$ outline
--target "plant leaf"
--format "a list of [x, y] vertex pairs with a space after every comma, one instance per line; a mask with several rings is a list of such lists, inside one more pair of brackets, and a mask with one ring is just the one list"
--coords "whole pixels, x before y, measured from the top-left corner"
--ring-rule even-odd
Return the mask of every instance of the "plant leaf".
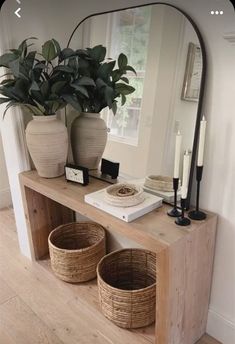
[[20, 69], [20, 62], [19, 58], [10, 62], [9, 63], [9, 67], [11, 70], [14, 76], [17, 78], [19, 77]]
[[42, 54], [44, 58], [46, 61], [50, 61], [54, 59], [57, 55], [57, 53], [55, 47], [55, 46], [52, 40], [49, 40], [45, 42], [42, 47]]
[[6, 98], [0, 98], [0, 104], [2, 104], [10, 101], [12, 99]]
[[76, 55], [76, 54], [73, 49], [69, 48], [66, 48], [62, 50], [61, 51], [59, 55], [59, 61], [61, 62], [66, 59], [75, 55]]
[[57, 54], [58, 57], [59, 53], [60, 55], [61, 49], [60, 45], [57, 40], [53, 39], [52, 40], [52, 41], [54, 44]]
[[112, 105], [112, 109], [114, 116], [116, 114], [117, 110], [117, 103], [115, 100]]
[[125, 83], [129, 84], [129, 79], [126, 77], [122, 77], [119, 79], [125, 82]]
[[44, 99], [48, 99], [47, 98], [49, 94], [50, 86], [49, 88], [49, 83], [46, 79], [45, 81], [43, 81], [40, 87], [40, 90], [42, 95]]
[[76, 81], [76, 85], [85, 86], [96, 86], [96, 85], [93, 79], [89, 77], [85, 76], [82, 77]]
[[101, 78], [97, 78], [96, 81], [96, 85], [98, 89], [101, 89], [102, 87], [106, 87], [107, 85]]
[[115, 87], [115, 90], [119, 93], [125, 95], [127, 95], [133, 93], [135, 90], [135, 88], [129, 85], [127, 85], [123, 83], [117, 83]]
[[17, 79], [15, 83], [14, 88], [13, 87], [12, 91], [16, 97], [20, 99], [20, 101], [27, 102], [28, 100], [28, 83], [23, 79]]
[[18, 56], [12, 53], [7, 53], [0, 56], [0, 67], [4, 67], [9, 68], [9, 63], [19, 58], [18, 57]]
[[126, 96], [123, 94], [121, 94], [121, 105], [123, 106], [126, 102]]
[[77, 83], [72, 83], [71, 86], [79, 92], [88, 98], [89, 98], [89, 95], [87, 89], [85, 87], [75, 84]]
[[125, 69], [125, 71], [132, 71], [137, 77], [137, 74], [134, 68], [130, 66], [126, 66]]
[[111, 61], [113, 62], [105, 63], [101, 64], [97, 72], [97, 76], [98, 76], [104, 79], [107, 79], [110, 75], [115, 65], [115, 61]]
[[89, 48], [87, 49], [89, 54], [92, 58], [98, 62], [102, 62], [104, 60], [106, 53], [106, 49], [105, 47], [101, 45], [98, 45], [92, 48]]
[[117, 69], [115, 70], [113, 70], [111, 74], [112, 78], [113, 81], [116, 82], [120, 79], [123, 74], [123, 72]]
[[105, 91], [105, 99], [109, 108], [111, 109], [112, 107], [113, 102], [114, 92], [113, 88], [109, 86], [106, 86]]
[[67, 81], [57, 81], [59, 82], [55, 82], [51, 87], [51, 92], [56, 94], [62, 91], [62, 90], [67, 83]]
[[58, 67], [57, 65], [54, 69], [55, 73], [57, 71], [59, 71], [67, 73], [72, 73], [74, 72], [73, 69], [68, 66], [60, 65]]
[[80, 105], [76, 96], [70, 94], [66, 94], [62, 96], [65, 101], [69, 104], [75, 109], [80, 112], [82, 112], [82, 109]]
[[118, 66], [120, 70], [126, 69], [124, 68], [127, 66], [128, 60], [125, 54], [121, 53], [118, 58]]

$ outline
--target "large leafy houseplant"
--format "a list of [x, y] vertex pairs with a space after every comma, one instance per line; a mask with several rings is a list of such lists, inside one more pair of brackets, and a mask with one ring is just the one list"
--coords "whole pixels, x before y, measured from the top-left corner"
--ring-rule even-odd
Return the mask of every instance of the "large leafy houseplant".
[[40, 53], [32, 49], [28, 49], [34, 44], [29, 44], [27, 39], [21, 43], [17, 49], [12, 49], [8, 52], [0, 57], [0, 67], [6, 67], [7, 73], [3, 75], [4, 80], [0, 83], [0, 93], [3, 97], [0, 98], [0, 103], [8, 103], [4, 112], [4, 116], [7, 110], [13, 106], [23, 106], [33, 113], [33, 119], [28, 124], [26, 128], [26, 140], [29, 151], [35, 166], [40, 176], [49, 178], [56, 177], [64, 173], [64, 166], [66, 162], [68, 149], [68, 134], [65, 125], [55, 116], [56, 112], [67, 105], [66, 97], [70, 94], [71, 90], [70, 84], [73, 80], [73, 74], [64, 71], [64, 62], [67, 57], [66, 53], [66, 49], [61, 50], [59, 43], [53, 39], [45, 42]]
[[28, 40], [37, 39], [33, 37], [23, 41], [17, 49], [11, 49], [0, 57], [0, 67], [6, 67], [7, 73], [2, 76], [6, 78], [0, 83], [0, 93], [3, 97], [0, 98], [0, 103], [8, 103], [5, 112], [12, 106], [23, 106], [30, 110], [35, 115], [52, 115], [67, 105], [66, 97], [71, 93], [70, 83], [72, 83], [74, 76], [72, 72], [68, 74], [68, 68], [64, 66], [64, 62], [67, 57], [67, 48], [61, 50], [59, 43], [54, 39], [45, 42], [40, 53], [35, 50], [28, 51], [33, 44], [28, 44]]
[[116, 114], [117, 108], [117, 102], [120, 97], [121, 99], [121, 105], [124, 105], [126, 101], [126, 96], [134, 92], [135, 91], [134, 87], [130, 86], [128, 77], [126, 74], [130, 72], [136, 73], [133, 67], [129, 66], [127, 57], [122, 52], [118, 57], [117, 61], [106, 57], [106, 48], [100, 44], [92, 48], [81, 49], [74, 51], [71, 49], [67, 49], [67, 53], [71, 56], [65, 61], [67, 73], [74, 71], [75, 79], [70, 85], [74, 88], [73, 97], [66, 97], [67, 101], [81, 112], [99, 113], [103, 109], [107, 107], [113, 110], [113, 113]]

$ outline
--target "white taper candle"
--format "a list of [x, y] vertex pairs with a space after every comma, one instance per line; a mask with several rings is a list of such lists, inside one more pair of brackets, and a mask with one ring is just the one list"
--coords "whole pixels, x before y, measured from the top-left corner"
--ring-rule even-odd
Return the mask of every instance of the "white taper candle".
[[197, 166], [203, 166], [204, 149], [205, 143], [205, 137], [207, 121], [206, 122], [204, 115], [202, 119], [200, 122], [200, 131], [199, 138], [198, 155]]
[[184, 155], [183, 164], [183, 176], [182, 181], [181, 194], [181, 198], [185, 199], [187, 198], [188, 186], [189, 173], [190, 157], [188, 150], [187, 149]]
[[179, 172], [180, 160], [181, 150], [182, 136], [179, 130], [176, 136], [175, 147], [175, 153], [174, 170], [174, 178], [179, 178]]

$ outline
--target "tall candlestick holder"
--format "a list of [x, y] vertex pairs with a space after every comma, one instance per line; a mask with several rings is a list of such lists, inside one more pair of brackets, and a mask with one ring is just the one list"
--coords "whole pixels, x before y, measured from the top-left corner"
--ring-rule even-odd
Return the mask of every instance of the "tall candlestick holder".
[[186, 226], [190, 225], [191, 222], [189, 218], [185, 217], [186, 200], [186, 198], [181, 198], [181, 216], [176, 218], [175, 223], [178, 225], [182, 226]]
[[199, 206], [200, 188], [200, 183], [202, 178], [203, 166], [197, 166], [196, 168], [196, 172], [197, 188], [196, 205], [196, 209], [192, 211], [189, 212], [189, 217], [194, 220], [198, 220], [198, 221], [206, 219], [206, 213], [203, 212], [199, 210]]
[[173, 182], [174, 196], [174, 207], [166, 213], [170, 216], [173, 217], [177, 217], [181, 216], [181, 212], [177, 207], [177, 194], [179, 183], [179, 178], [173, 178]]

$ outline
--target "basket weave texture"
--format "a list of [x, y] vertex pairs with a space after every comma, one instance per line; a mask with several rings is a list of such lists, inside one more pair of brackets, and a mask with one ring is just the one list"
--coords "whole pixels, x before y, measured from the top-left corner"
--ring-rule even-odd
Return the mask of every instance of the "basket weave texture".
[[97, 265], [100, 260], [105, 254], [106, 251], [105, 246], [105, 229], [99, 224], [92, 222], [76, 222], [59, 226], [51, 232], [48, 239], [49, 245], [49, 250], [51, 261], [51, 266], [53, 271], [57, 277], [64, 281], [72, 283], [83, 282], [88, 281], [96, 277], [96, 271]]
[[100, 305], [104, 315], [118, 326], [124, 328], [137, 328], [149, 325], [155, 321], [156, 303], [156, 254], [150, 251], [142, 249], [125, 249], [113, 252], [105, 256], [99, 263], [97, 267], [97, 274]]
[[[143, 191], [143, 189], [139, 186], [133, 184], [125, 183], [117, 183], [119, 184], [112, 185], [106, 188], [105, 191], [105, 200], [108, 204], [119, 207], [129, 207], [134, 206], [143, 202], [145, 198]], [[134, 192], [126, 195], [124, 193], [122, 196], [120, 192], [124, 189], [132, 191]]]
[[173, 191], [173, 185], [172, 178], [170, 177], [164, 176], [160, 176], [150, 175], [145, 178], [145, 182], [144, 184], [145, 186], [154, 190], [167, 191]]

